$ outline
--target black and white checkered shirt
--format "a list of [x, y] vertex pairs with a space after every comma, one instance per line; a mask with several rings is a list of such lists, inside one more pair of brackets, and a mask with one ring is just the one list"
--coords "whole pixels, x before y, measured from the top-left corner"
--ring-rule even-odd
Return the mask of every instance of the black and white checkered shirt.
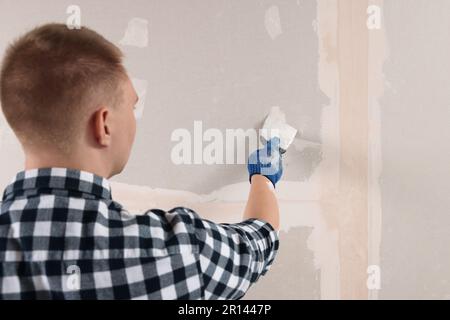
[[4, 192], [0, 218], [0, 299], [240, 299], [254, 282], [270, 268], [279, 246], [278, 233], [266, 222], [254, 219], [235, 224], [218, 224], [202, 219], [192, 210], [180, 207], [167, 212], [160, 210], [150, 210], [143, 215], [131, 215], [119, 204], [112, 200], [110, 186], [107, 180], [90, 173], [66, 169], [53, 168], [20, 172]]

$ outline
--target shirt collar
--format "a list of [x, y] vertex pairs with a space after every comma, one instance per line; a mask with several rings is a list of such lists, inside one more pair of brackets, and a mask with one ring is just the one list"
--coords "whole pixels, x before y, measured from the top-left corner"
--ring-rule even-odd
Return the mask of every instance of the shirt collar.
[[17, 174], [11, 183], [5, 190], [3, 200], [13, 197], [17, 195], [21, 195], [44, 189], [49, 191], [56, 190], [64, 190], [77, 193], [92, 195], [97, 198], [107, 199], [111, 199], [111, 189], [109, 181], [104, 178], [88, 172], [73, 169], [61, 168], [45, 168], [23, 171]]

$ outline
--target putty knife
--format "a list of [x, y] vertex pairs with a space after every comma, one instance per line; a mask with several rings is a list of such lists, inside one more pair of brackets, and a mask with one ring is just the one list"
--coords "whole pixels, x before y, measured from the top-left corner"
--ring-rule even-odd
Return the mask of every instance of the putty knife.
[[298, 130], [287, 124], [285, 115], [278, 106], [274, 106], [271, 110], [265, 121], [263, 128], [260, 132], [260, 136], [263, 143], [266, 143], [273, 138], [278, 137], [280, 140], [280, 153], [284, 154], [293, 141], [298, 132]]

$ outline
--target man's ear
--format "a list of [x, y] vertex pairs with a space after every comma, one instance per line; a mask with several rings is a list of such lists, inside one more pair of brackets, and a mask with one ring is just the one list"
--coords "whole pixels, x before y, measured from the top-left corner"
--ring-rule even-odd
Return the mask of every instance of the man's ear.
[[97, 143], [102, 147], [108, 147], [111, 143], [110, 120], [111, 115], [107, 107], [103, 107], [94, 113], [94, 136]]

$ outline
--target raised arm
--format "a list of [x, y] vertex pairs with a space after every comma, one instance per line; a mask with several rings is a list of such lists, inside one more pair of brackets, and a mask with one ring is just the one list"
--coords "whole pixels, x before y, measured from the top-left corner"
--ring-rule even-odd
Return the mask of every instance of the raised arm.
[[275, 193], [275, 186], [281, 178], [283, 171], [278, 138], [274, 138], [268, 142], [264, 148], [257, 151], [250, 156], [248, 165], [248, 169], [250, 177], [251, 187], [248, 200], [244, 214], [244, 219], [248, 219], [253, 218], [263, 220], [271, 224], [274, 229], [279, 230], [279, 211], [278, 202]]

